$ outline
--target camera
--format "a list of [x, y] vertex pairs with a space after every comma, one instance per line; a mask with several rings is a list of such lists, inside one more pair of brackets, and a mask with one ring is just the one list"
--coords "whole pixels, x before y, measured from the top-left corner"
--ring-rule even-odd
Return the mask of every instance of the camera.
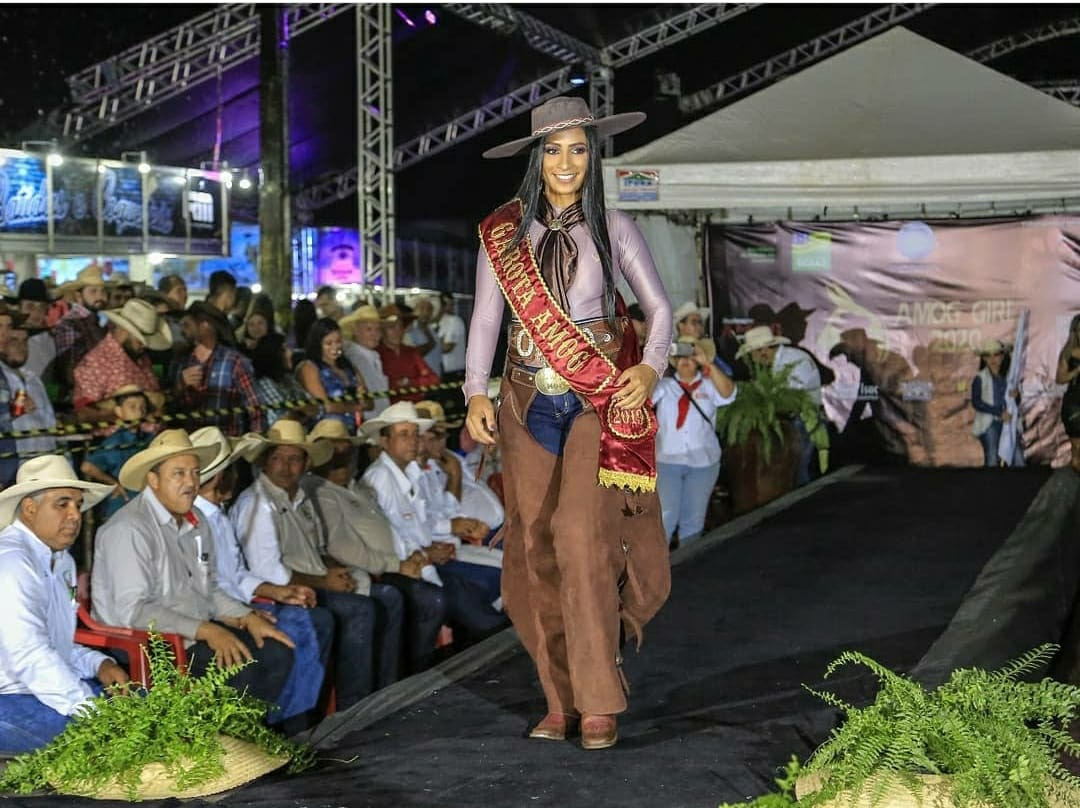
[[673, 357], [689, 357], [693, 355], [695, 346], [694, 343], [686, 342], [676, 342], [671, 345], [670, 355]]

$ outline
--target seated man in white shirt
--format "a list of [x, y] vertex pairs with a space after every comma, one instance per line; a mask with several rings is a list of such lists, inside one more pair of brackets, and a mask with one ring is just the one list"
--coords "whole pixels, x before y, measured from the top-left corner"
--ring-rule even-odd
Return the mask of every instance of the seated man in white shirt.
[[377, 395], [371, 400], [372, 406], [367, 412], [366, 418], [380, 413], [389, 405], [389, 396], [376, 394], [389, 390], [388, 378], [383, 371], [381, 358], [377, 350], [382, 334], [379, 311], [373, 305], [363, 305], [339, 320], [339, 326], [346, 341], [343, 348], [344, 356], [362, 376], [366, 390]]
[[424, 579], [445, 587], [450, 625], [461, 628], [469, 640], [482, 638], [508, 625], [508, 619], [492, 606], [485, 590], [470, 580], [451, 564], [457, 553], [453, 534], [465, 531], [468, 521], [462, 517], [437, 517], [437, 532], [432, 530], [432, 519], [427, 501], [421, 489], [425, 484], [425, 476], [416, 461], [419, 452], [420, 432], [432, 427], [433, 420], [419, 417], [413, 402], [403, 401], [391, 406], [378, 417], [365, 423], [362, 429], [368, 437], [377, 435], [383, 451], [364, 473], [363, 480], [373, 491], [393, 530], [395, 548], [399, 558], [406, 559], [419, 550], [427, 560], [422, 572]]
[[[288, 722], [283, 729], [287, 735], [305, 729], [319, 720], [314, 710], [318, 704], [333, 642], [334, 618], [327, 610], [317, 607], [315, 591], [308, 586], [293, 584], [280, 586], [261, 579], [249, 570], [233, 526], [224, 509], [234, 496], [237, 480], [236, 463], [246, 448], [245, 439], [229, 439], [217, 427], [209, 426], [190, 433], [193, 446], [213, 446], [218, 453], [200, 472], [200, 492], [194, 503], [205, 517], [213, 533], [218, 584], [227, 595], [272, 614], [278, 628], [288, 635], [295, 643], [293, 668], [275, 703], [279, 709], [271, 715], [271, 722]], [[255, 597], [267, 599], [274, 603], [252, 603]]]
[[370, 489], [355, 480], [358, 446], [367, 441], [365, 437], [350, 436], [340, 420], [325, 418], [316, 424], [309, 436], [313, 442], [324, 442], [333, 447], [333, 456], [302, 478], [301, 485], [314, 505], [320, 521], [326, 528], [328, 555], [348, 567], [357, 584], [357, 593], [368, 594], [373, 576], [378, 576], [379, 583], [391, 585], [400, 592], [405, 602], [405, 625], [404, 640], [409, 674], [425, 670], [433, 663], [438, 635], [446, 617], [447, 607], [442, 588], [420, 578], [426, 559], [418, 550], [404, 560], [397, 557], [391, 526]]
[[75, 644], [76, 612], [76, 565], [68, 550], [80, 532], [81, 514], [109, 495], [112, 487], [79, 480], [66, 460], [53, 454], [27, 460], [18, 471], [15, 484], [0, 493], [0, 610], [4, 616], [0, 623], [0, 752], [6, 755], [22, 754], [45, 745], [64, 729], [74, 715], [105, 687], [129, 681], [125, 671], [105, 654]]
[[179, 634], [187, 640], [188, 671], [198, 677], [206, 672], [213, 657], [221, 668], [255, 660], [258, 664], [245, 666], [228, 680], [231, 686], [273, 704], [287, 679], [293, 664], [293, 642], [262, 613], [224, 593], [217, 584], [213, 536], [202, 513], [193, 508], [199, 485], [199, 470], [218, 453], [214, 447], [193, 447], [185, 430], [177, 429], [163, 431], [143, 450], [130, 457], [120, 470], [119, 483], [140, 493], [112, 516], [96, 535], [92, 583], [92, 610], [95, 618], [107, 624]]
[[357, 583], [347, 567], [328, 555], [326, 530], [300, 481], [311, 463], [322, 464], [333, 452], [327, 444], [311, 442], [300, 423], [285, 418], [275, 422], [258, 447], [247, 455], [257, 465], [258, 473], [254, 483], [242, 492], [229, 513], [252, 574], [277, 585], [297, 584], [311, 587], [316, 593], [318, 605], [333, 613], [335, 621], [335, 698], [339, 709], [347, 708], [375, 690], [393, 683], [399, 678], [404, 605], [400, 592], [387, 585], [371, 583], [368, 596], [356, 593]]

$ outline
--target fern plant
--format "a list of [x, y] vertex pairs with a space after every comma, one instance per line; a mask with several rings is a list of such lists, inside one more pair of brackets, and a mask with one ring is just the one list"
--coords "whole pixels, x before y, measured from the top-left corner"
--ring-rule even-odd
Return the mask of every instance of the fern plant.
[[754, 432], [760, 436], [763, 456], [766, 463], [770, 462], [775, 441], [784, 442], [783, 422], [798, 417], [802, 419], [819, 454], [822, 471], [827, 464], [828, 436], [817, 405], [806, 390], [789, 387], [789, 381], [793, 366], [786, 366], [774, 371], [771, 367], [750, 361], [751, 379], [737, 382], [737, 395], [731, 403], [717, 410], [716, 427], [722, 441], [728, 446], [745, 443]]
[[204, 676], [196, 679], [178, 671], [171, 647], [156, 633], [150, 632], [147, 653], [154, 686], [142, 696], [117, 693], [92, 699], [90, 709], [75, 717], [65, 730], [44, 747], [11, 760], [0, 779], [0, 790], [27, 793], [51, 786], [60, 792], [95, 793], [114, 780], [135, 800], [141, 773], [146, 764], [161, 763], [179, 792], [206, 782], [224, 773], [224, 751], [218, 735], [223, 734], [254, 743], [271, 755], [290, 757], [290, 771], [300, 771], [314, 763], [312, 748], [293, 743], [264, 725], [267, 703], [234, 690], [226, 681], [248, 663], [223, 668], [212, 662]]
[[810, 691], [846, 714], [846, 720], [812, 756], [802, 773], [820, 775], [822, 789], [797, 801], [789, 790], [748, 803], [755, 808], [820, 805], [847, 791], [852, 805], [866, 795], [871, 805], [880, 803], [891, 781], [902, 783], [921, 798], [924, 784], [916, 774], [949, 775], [952, 802], [959, 808], [971, 806], [1002, 808], [1049, 808], [1052, 797], [1062, 805], [1074, 804], [1080, 792], [1080, 780], [1061, 764], [1061, 755], [1080, 759], [1080, 745], [1067, 731], [1080, 712], [1080, 688], [1049, 679], [1033, 683], [1021, 679], [1045, 668], [1059, 648], [1049, 643], [1031, 651], [996, 672], [962, 668], [954, 672], [946, 683], [930, 693], [915, 681], [895, 673], [863, 654], [847, 651], [827, 667], [826, 678], [842, 665], [859, 663], [875, 674], [881, 686], [874, 703], [859, 709], [828, 692]]

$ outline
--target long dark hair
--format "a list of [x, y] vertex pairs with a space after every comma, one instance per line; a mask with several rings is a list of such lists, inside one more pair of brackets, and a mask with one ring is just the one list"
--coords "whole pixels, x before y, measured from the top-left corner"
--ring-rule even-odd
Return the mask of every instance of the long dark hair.
[[[594, 127], [584, 127], [589, 158], [581, 201], [585, 222], [590, 232], [600, 260], [603, 272], [603, 315], [611, 328], [615, 329], [615, 282], [610, 237], [608, 231], [604, 198], [601, 152], [601, 144]], [[532, 148], [526, 173], [516, 195], [523, 203], [522, 220], [512, 242], [505, 248], [508, 252], [516, 249], [526, 236], [530, 225], [539, 215], [544, 189], [542, 174], [543, 150], [547, 138], [539, 138]]]
[[[333, 332], [340, 332], [340, 327], [334, 319], [327, 317], [317, 319], [312, 325], [305, 343], [305, 358], [313, 362], [318, 366], [327, 366], [322, 357], [322, 340]], [[335, 366], [339, 368], [352, 370], [343, 353], [336, 361]]]

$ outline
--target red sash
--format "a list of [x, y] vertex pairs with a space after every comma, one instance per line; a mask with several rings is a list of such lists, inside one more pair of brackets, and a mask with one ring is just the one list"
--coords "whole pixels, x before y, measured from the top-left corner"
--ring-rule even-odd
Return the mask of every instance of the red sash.
[[[520, 201], [516, 199], [499, 208], [480, 224], [480, 238], [496, 279], [512, 311], [550, 366], [578, 393], [587, 398], [597, 412], [601, 427], [598, 478], [599, 485], [639, 491], [656, 490], [655, 439], [657, 425], [651, 408], [646, 404], [635, 410], [624, 410], [611, 404], [612, 386], [621, 372], [611, 360], [597, 349], [552, 298], [539, 269], [530, 239], [526, 238], [512, 251], [507, 250], [521, 222], [522, 208]], [[631, 331], [626, 338], [635, 338]]]

